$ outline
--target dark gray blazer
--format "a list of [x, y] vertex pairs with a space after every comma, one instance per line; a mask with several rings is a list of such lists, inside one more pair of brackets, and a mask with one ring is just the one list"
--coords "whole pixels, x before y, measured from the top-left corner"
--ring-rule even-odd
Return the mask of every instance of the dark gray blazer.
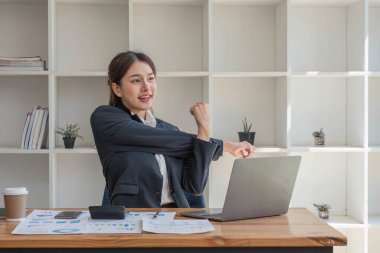
[[199, 139], [194, 135], [182, 132], [175, 126], [158, 119], [156, 128], [144, 125], [137, 115], [132, 116], [126, 107], [119, 105], [118, 107], [106, 106], [100, 106], [91, 114], [91, 124], [94, 137], [107, 185], [110, 191], [111, 205], [121, 205], [127, 207], [160, 207], [163, 178], [154, 154], [164, 154], [168, 173], [169, 184], [172, 195], [178, 207], [190, 207], [182, 189], [197, 195], [202, 194], [208, 179], [209, 167], [212, 160], [216, 160], [222, 155], [223, 149], [222, 141], [213, 139], [208, 142]]

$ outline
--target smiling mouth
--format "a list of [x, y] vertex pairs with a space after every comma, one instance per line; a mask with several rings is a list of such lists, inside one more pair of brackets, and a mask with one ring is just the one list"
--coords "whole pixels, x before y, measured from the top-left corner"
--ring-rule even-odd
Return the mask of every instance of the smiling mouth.
[[154, 95], [149, 94], [151, 95], [147, 95], [139, 96], [138, 98], [140, 101], [145, 103], [150, 101], [153, 96]]

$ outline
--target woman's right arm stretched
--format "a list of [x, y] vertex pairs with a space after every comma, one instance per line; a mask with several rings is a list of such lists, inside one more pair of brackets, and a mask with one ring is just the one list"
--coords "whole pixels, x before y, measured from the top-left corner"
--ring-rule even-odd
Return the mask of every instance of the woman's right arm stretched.
[[[95, 110], [91, 116], [91, 126], [98, 146], [113, 150], [117, 152], [135, 151], [146, 152], [184, 158], [190, 158], [193, 154], [193, 143], [196, 137], [193, 135], [179, 131], [157, 128], [153, 128], [140, 123], [134, 120], [122, 110], [111, 106], [100, 106]], [[203, 144], [214, 150], [216, 150], [219, 144], [206, 142]]]

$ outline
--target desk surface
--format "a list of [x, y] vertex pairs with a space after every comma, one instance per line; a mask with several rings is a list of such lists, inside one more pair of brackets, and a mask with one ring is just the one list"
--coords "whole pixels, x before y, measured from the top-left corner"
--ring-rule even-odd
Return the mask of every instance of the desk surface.
[[[321, 247], [344, 246], [347, 244], [347, 238], [342, 234], [324, 222], [307, 210], [302, 208], [291, 208], [286, 215], [246, 220], [225, 222], [212, 222], [215, 228], [215, 231], [203, 234], [178, 235], [142, 233], [144, 234], [94, 234], [72, 235], [11, 235], [11, 232], [18, 223], [0, 220], [0, 248], [131, 248], [145, 248], [152, 247], [156, 248], [185, 247]], [[150, 211], [154, 210], [171, 211], [177, 211], [176, 219], [188, 219], [180, 216], [180, 212], [198, 209], [127, 209], [130, 211]]]

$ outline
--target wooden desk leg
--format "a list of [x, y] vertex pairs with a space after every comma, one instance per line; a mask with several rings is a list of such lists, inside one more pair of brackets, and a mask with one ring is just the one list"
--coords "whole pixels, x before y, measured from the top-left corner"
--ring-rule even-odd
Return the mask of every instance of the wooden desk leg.
[[275, 248], [165, 248], [167, 249], [159, 248], [136, 248], [114, 249], [0, 249], [0, 253], [42, 253], [149, 253], [153, 252], [158, 253], [333, 253], [333, 247], [324, 247], [304, 248], [300, 247], [286, 248], [280, 248]]

